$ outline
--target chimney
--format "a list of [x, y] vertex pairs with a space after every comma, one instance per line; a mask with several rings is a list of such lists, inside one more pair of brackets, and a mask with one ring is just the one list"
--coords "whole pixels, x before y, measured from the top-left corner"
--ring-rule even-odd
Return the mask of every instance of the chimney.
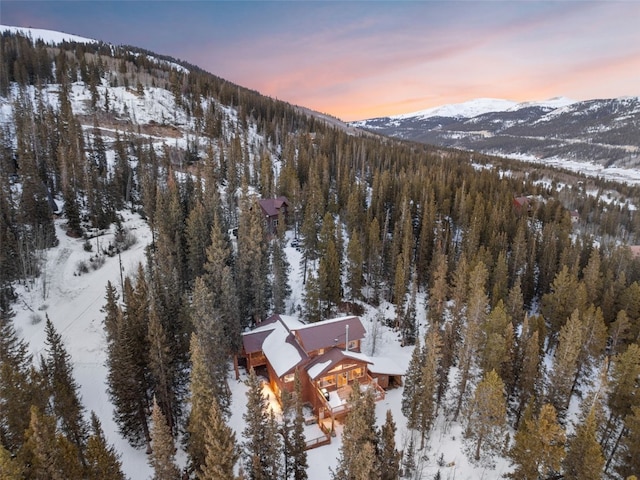
[[345, 351], [348, 351], [349, 349], [349, 326], [350, 325], [346, 324], [345, 343]]

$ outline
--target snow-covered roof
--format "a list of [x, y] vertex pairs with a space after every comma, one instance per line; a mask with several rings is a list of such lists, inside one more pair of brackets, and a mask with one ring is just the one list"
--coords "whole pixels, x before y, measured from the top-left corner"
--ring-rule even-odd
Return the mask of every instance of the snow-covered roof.
[[300, 349], [292, 335], [282, 322], [276, 322], [273, 329], [264, 340], [262, 348], [264, 353], [277, 376], [280, 377], [294, 369], [299, 364], [307, 358], [306, 354]]
[[368, 367], [369, 371], [375, 374], [394, 375], [405, 375], [406, 370], [401, 367], [396, 361], [390, 358], [386, 357], [368, 357], [372, 362]]

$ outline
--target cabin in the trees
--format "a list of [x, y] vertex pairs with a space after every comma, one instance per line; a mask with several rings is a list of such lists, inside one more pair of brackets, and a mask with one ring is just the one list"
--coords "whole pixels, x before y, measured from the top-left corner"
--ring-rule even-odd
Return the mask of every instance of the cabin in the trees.
[[274, 315], [259, 323], [252, 331], [244, 333], [241, 357], [245, 360], [247, 368], [265, 368], [270, 386], [279, 400], [283, 390], [293, 391], [296, 371], [301, 381], [303, 401], [312, 407], [315, 416], [320, 424], [332, 429], [334, 419], [346, 414], [350, 410], [349, 396], [354, 384], [372, 390], [377, 401], [385, 397], [384, 387], [401, 384], [402, 371], [391, 361], [361, 354], [361, 342], [365, 335], [365, 330], [359, 316], [342, 317], [306, 325], [292, 316]]
[[517, 213], [529, 213], [532, 209], [532, 205], [531, 198], [526, 196], [517, 196], [519, 197], [514, 197], [513, 202], [514, 207]]
[[289, 203], [287, 198], [283, 196], [282, 197], [267, 199], [263, 199], [259, 200], [259, 204], [266, 223], [267, 232], [271, 235], [276, 234], [280, 214], [282, 214], [285, 221], [287, 219]]

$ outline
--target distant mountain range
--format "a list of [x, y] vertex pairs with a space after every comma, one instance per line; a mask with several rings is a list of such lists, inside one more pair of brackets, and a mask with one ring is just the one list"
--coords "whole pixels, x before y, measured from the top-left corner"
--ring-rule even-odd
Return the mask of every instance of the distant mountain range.
[[443, 106], [413, 113], [351, 122], [352, 126], [389, 136], [413, 141], [523, 159], [548, 161], [561, 165], [564, 160], [585, 163], [596, 163], [606, 167], [640, 168], [640, 97], [628, 97], [574, 101], [560, 96], [547, 101], [518, 103], [499, 99], [478, 99], [463, 103]]

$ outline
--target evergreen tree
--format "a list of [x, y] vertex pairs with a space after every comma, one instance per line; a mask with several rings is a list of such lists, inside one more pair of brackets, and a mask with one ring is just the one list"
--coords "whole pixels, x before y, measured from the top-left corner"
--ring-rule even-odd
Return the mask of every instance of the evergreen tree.
[[[291, 294], [291, 288], [288, 282], [290, 267], [284, 249], [285, 241], [283, 236], [279, 235], [272, 243], [272, 264], [273, 280], [272, 284], [273, 304], [274, 312], [278, 312], [285, 313], [285, 303]], [[278, 228], [285, 223], [281, 217], [278, 224]]]
[[177, 372], [173, 353], [165, 331], [156, 312], [155, 308], [151, 308], [149, 312], [149, 320], [147, 336], [149, 347], [149, 360], [148, 364], [154, 395], [172, 434], [176, 434], [178, 420], [181, 414], [181, 410], [178, 398]]
[[291, 394], [283, 389], [282, 393], [283, 413], [283, 423], [281, 427], [281, 431], [283, 438], [284, 476], [287, 479], [300, 480], [306, 480], [308, 477], [306, 472], [308, 465], [306, 451], [306, 441], [304, 435], [304, 422], [302, 398], [302, 385], [297, 371], [294, 378], [294, 392]]
[[378, 453], [380, 468], [380, 480], [397, 480], [399, 476], [401, 455], [396, 448], [395, 440], [396, 426], [391, 411], [387, 410], [385, 422], [380, 431], [379, 454]]
[[419, 396], [422, 367], [424, 363], [423, 351], [418, 337], [412, 352], [407, 370], [404, 377], [404, 385], [402, 395], [401, 409], [404, 416], [411, 422], [410, 418], [415, 420], [417, 413], [417, 403]]
[[402, 477], [407, 478], [412, 478], [414, 473], [416, 469], [415, 454], [415, 450], [413, 437], [410, 437], [408, 446], [404, 453], [402, 461]]
[[81, 403], [78, 392], [78, 387], [73, 376], [71, 358], [64, 346], [62, 339], [47, 315], [45, 328], [46, 338], [45, 342], [47, 355], [42, 361], [51, 400], [51, 409], [55, 418], [59, 421], [61, 430], [67, 438], [75, 447], [83, 464], [85, 464], [84, 453], [88, 436], [88, 427], [84, 418], [84, 408]]
[[189, 471], [197, 471], [204, 464], [206, 452], [205, 443], [206, 428], [211, 403], [215, 402], [214, 391], [208, 366], [202, 347], [196, 333], [192, 333], [190, 350], [191, 368], [189, 400], [191, 406], [186, 427], [187, 434], [186, 441], [186, 449], [189, 459]]
[[245, 423], [243, 434], [245, 441], [243, 445], [243, 453], [245, 470], [249, 480], [279, 480], [281, 476], [281, 444], [276, 425], [273, 411], [267, 412], [266, 398], [262, 395], [262, 385], [252, 368], [247, 381], [247, 408], [243, 416]]
[[236, 283], [236, 289], [242, 322], [243, 326], [254, 324], [264, 318], [269, 299], [267, 275], [268, 263], [268, 251], [265, 239], [264, 224], [258, 203], [250, 198], [245, 198], [242, 203], [238, 231], [238, 245]]
[[197, 474], [198, 480], [232, 480], [235, 478], [234, 473], [234, 467], [239, 458], [239, 454], [236, 441], [235, 434], [231, 428], [225, 424], [222, 412], [218, 406], [214, 398], [210, 404], [209, 415], [205, 424], [204, 446], [205, 454], [203, 463]]
[[215, 308], [213, 292], [210, 291], [202, 278], [198, 278], [195, 283], [191, 311], [191, 321], [194, 326], [206, 370], [207, 379], [205, 384], [208, 388], [212, 388], [212, 393], [224, 415], [229, 414], [230, 396], [227, 380], [229, 365], [230, 345], [225, 337], [226, 333], [222, 320], [219, 310]]
[[63, 435], [56, 432], [56, 421], [54, 417], [41, 413], [37, 407], [32, 406], [31, 410], [29, 426], [25, 433], [25, 441], [18, 455], [18, 461], [24, 465], [24, 478], [28, 480], [81, 480], [83, 476], [83, 469], [79, 459], [79, 454], [75, 446]]
[[149, 457], [148, 462], [154, 472], [154, 480], [179, 480], [181, 477], [180, 472], [175, 462], [175, 457], [176, 449], [170, 428], [158, 404], [154, 399], [151, 417], [152, 421], [151, 437], [152, 445], [152, 451]]
[[337, 469], [332, 474], [333, 480], [370, 479], [376, 479], [380, 469], [376, 452], [378, 448], [378, 435], [375, 425], [375, 408], [373, 395], [370, 389], [362, 393], [357, 382], [353, 387], [349, 400], [352, 409], [346, 417]]
[[39, 405], [42, 410], [45, 406], [42, 393], [38, 391], [38, 387], [32, 366], [32, 360], [27, 344], [19, 338], [13, 325], [13, 314], [9, 307], [0, 302], [0, 444], [13, 454], [17, 451], [24, 441], [24, 433], [29, 425], [31, 404]]
[[435, 269], [431, 277], [431, 285], [429, 289], [429, 294], [427, 298], [428, 307], [427, 312], [427, 317], [431, 325], [437, 328], [443, 323], [446, 303], [449, 291], [449, 287], [447, 279], [448, 266], [446, 255], [438, 251], [434, 260]]
[[578, 310], [575, 310], [571, 317], [562, 328], [559, 335], [558, 346], [555, 352], [553, 366], [549, 374], [547, 393], [547, 401], [552, 404], [558, 413], [563, 416], [569, 405], [572, 386], [575, 375], [578, 369], [578, 359], [582, 343], [582, 328]]
[[634, 405], [631, 410], [631, 413], [625, 417], [625, 428], [627, 433], [623, 438], [619, 449], [618, 460], [616, 467], [617, 473], [623, 478], [628, 478], [640, 472], [640, 455], [637, 454], [640, 452], [640, 406]]
[[598, 425], [597, 424], [596, 412], [594, 408], [591, 408], [586, 417], [576, 428], [575, 433], [567, 442], [567, 453], [563, 463], [564, 477], [568, 480], [597, 480], [601, 478], [605, 461], [600, 444], [598, 443], [597, 434]]
[[99, 420], [95, 413], [91, 411], [91, 433], [87, 441], [86, 458], [87, 466], [86, 470], [87, 474], [86, 480], [125, 480], [125, 476], [122, 472], [122, 467], [120, 459], [114, 448], [108, 445]]
[[562, 328], [576, 309], [580, 311], [584, 308], [586, 301], [586, 290], [583, 284], [577, 279], [576, 275], [570, 272], [568, 267], [564, 266], [561, 271], [557, 273], [551, 286], [551, 291], [542, 297], [542, 305], [541, 310], [543, 315], [549, 326], [549, 333], [550, 337], [549, 348], [553, 348], [558, 340], [559, 333]]
[[306, 321], [311, 323], [320, 321], [322, 317], [322, 310], [321, 305], [318, 278], [311, 272], [308, 275], [303, 296], [303, 315]]
[[516, 411], [516, 425], [519, 424], [521, 415], [526, 405], [537, 395], [541, 376], [541, 363], [540, 350], [537, 331], [530, 332], [528, 318], [525, 318], [522, 328], [522, 332], [519, 341], [519, 355], [518, 360], [519, 370], [516, 383], [518, 401], [518, 405]]
[[126, 309], [118, 325], [116, 338], [107, 345], [107, 364], [108, 370], [107, 379], [109, 396], [114, 406], [114, 417], [120, 432], [132, 446], [138, 447], [144, 444], [149, 448], [150, 437], [147, 413], [150, 409], [150, 400], [151, 384], [148, 363], [149, 348], [148, 339], [148, 295], [146, 282], [140, 266], [138, 281], [135, 290], [129, 277], [125, 278], [124, 293]]
[[320, 261], [319, 259], [318, 277], [319, 295], [322, 306], [322, 313], [325, 318], [329, 318], [333, 308], [339, 304], [341, 300], [341, 264], [340, 259], [336, 245], [335, 232], [335, 228], [332, 215], [328, 212], [324, 218], [322, 231], [320, 236], [319, 249]]
[[477, 386], [467, 411], [465, 435], [466, 439], [474, 444], [470, 449], [473, 453], [473, 460], [478, 461], [482, 460], [491, 463], [493, 458], [501, 453], [503, 441], [506, 433], [506, 402], [504, 392], [504, 384], [495, 370], [490, 370]]
[[541, 478], [546, 478], [559, 472], [566, 454], [565, 449], [565, 433], [557, 420], [555, 409], [551, 404], [543, 404], [538, 417], [533, 417], [530, 413], [526, 413], [520, 426], [515, 436], [515, 442], [508, 455], [516, 469], [508, 477], [520, 480], [537, 480]]
[[362, 246], [362, 241], [356, 229], [353, 229], [350, 234], [347, 249], [347, 284], [350, 296], [352, 299], [359, 300], [362, 298], [363, 274], [363, 268], [364, 256]]
[[22, 469], [17, 459], [13, 458], [8, 450], [0, 443], [0, 480], [20, 480], [23, 478], [22, 473]]

